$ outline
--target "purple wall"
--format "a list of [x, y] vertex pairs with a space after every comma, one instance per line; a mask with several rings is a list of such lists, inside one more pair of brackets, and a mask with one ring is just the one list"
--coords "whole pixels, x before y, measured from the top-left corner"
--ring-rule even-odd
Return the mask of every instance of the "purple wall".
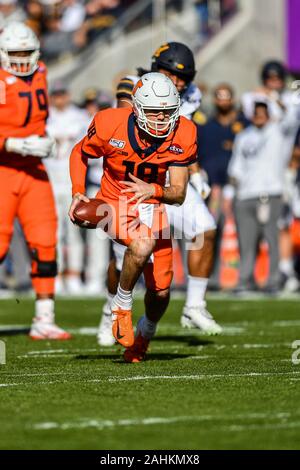
[[300, 72], [300, 0], [286, 0], [287, 7], [287, 12], [286, 17], [287, 21], [286, 30], [287, 30], [286, 39], [287, 65], [290, 71]]

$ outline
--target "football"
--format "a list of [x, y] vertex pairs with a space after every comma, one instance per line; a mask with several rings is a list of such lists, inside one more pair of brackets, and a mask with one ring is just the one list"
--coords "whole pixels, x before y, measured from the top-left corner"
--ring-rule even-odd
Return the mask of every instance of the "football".
[[74, 214], [75, 224], [83, 228], [91, 229], [95, 229], [103, 217], [102, 213], [97, 215], [97, 211], [99, 207], [103, 202], [101, 199], [91, 198], [89, 202], [80, 201], [76, 208], [75, 207]]

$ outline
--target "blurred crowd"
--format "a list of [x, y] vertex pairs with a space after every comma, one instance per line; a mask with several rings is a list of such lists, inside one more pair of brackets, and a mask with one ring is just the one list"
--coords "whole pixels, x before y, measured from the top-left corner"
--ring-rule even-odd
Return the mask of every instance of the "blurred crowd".
[[198, 16], [200, 25], [199, 29], [202, 40], [206, 40], [219, 30], [238, 10], [238, 4], [237, 0], [195, 0], [195, 6]]
[[[58, 59], [63, 59], [67, 56], [78, 53], [94, 40], [99, 37], [116, 24], [120, 16], [130, 6], [138, 2], [133, 0], [0, 0], [0, 26], [11, 21], [24, 21], [35, 31], [41, 42], [42, 57], [47, 61]], [[236, 0], [195, 0], [195, 6], [199, 19], [199, 28], [201, 36], [204, 41], [217, 31], [236, 10]], [[146, 24], [151, 21], [153, 12], [150, 4], [133, 22], [131, 29]], [[166, 1], [167, 8], [179, 10], [183, 7], [184, 2], [180, 0]]]
[[66, 54], [72, 54], [81, 51], [85, 46], [98, 37], [115, 24], [120, 15], [128, 6], [132, 4], [136, 0], [33, 0], [0, 0], [0, 24], [14, 20], [25, 21], [37, 34], [41, 41], [42, 54], [45, 60], [49, 60], [64, 56]]
[[[297, 95], [288, 84], [288, 77], [284, 66], [279, 61], [269, 61], [262, 67], [260, 79], [257, 88], [244, 94], [239, 102], [236, 98], [233, 87], [225, 83], [219, 85], [212, 92], [212, 109], [208, 118], [199, 113], [194, 116], [199, 123], [198, 143], [199, 163], [206, 172], [212, 189], [208, 205], [218, 224], [214, 271], [211, 281], [211, 288], [220, 288], [221, 280], [221, 272], [223, 268], [223, 285], [234, 286], [236, 292], [263, 290], [270, 293], [275, 293], [282, 289], [291, 292], [299, 291], [299, 257], [300, 175], [299, 141], [300, 129], [300, 102]], [[239, 275], [230, 278], [230, 269], [239, 265]]]
[[[289, 86], [286, 70], [279, 61], [270, 61], [263, 66], [257, 88], [246, 93], [238, 100], [231, 84], [222, 83], [213, 89], [199, 85], [203, 95], [202, 107], [193, 116], [198, 128], [198, 159], [201, 167], [206, 173], [212, 191], [207, 203], [218, 224], [214, 271], [210, 281], [210, 289], [233, 289], [237, 292], [262, 290], [271, 294], [283, 290], [294, 292], [299, 291], [300, 228], [300, 106]], [[71, 191], [68, 175], [68, 160], [71, 148], [84, 135], [93, 116], [97, 111], [114, 105], [114, 94], [94, 89], [86, 89], [80, 103], [73, 103], [67, 84], [57, 81], [50, 88], [50, 112], [47, 132], [57, 140], [57, 157], [46, 161], [47, 168], [53, 185], [59, 219], [58, 252], [59, 274], [56, 287], [57, 293], [77, 295], [95, 295], [104, 290], [106, 270], [110, 254], [110, 242], [99, 238], [95, 231], [81, 231], [69, 222], [67, 215]], [[13, 280], [14, 288], [21, 291], [30, 289], [30, 264], [20, 228], [16, 227], [10, 254], [0, 274], [1, 288], [7, 287], [7, 279]], [[88, 196], [92, 197], [96, 194], [102, 170], [101, 161], [95, 160], [90, 164], [87, 185]], [[184, 268], [179, 263], [176, 268], [177, 273]]]

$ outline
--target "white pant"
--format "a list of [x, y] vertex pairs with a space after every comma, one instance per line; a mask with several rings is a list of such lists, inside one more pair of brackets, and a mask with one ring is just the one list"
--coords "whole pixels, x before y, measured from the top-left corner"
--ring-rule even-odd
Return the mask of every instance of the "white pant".
[[[109, 262], [109, 239], [107, 235], [104, 239], [103, 232], [101, 237], [98, 235], [98, 229], [94, 230], [87, 230], [86, 233], [87, 255], [86, 274], [87, 280], [91, 282], [95, 281], [100, 283], [101, 285], [105, 286], [106, 278], [107, 267]], [[87, 191], [87, 197], [94, 198], [96, 193], [99, 189], [99, 186], [90, 186]]]
[[174, 228], [174, 237], [178, 239], [184, 238], [188, 240], [192, 240], [196, 236], [205, 232], [216, 229], [216, 224], [214, 219], [200, 195], [189, 182], [187, 188], [187, 192], [185, 201], [181, 206], [169, 205], [166, 204], [166, 209], [170, 225]]
[[[71, 222], [68, 216], [68, 212], [71, 200], [70, 196], [70, 192], [66, 193], [67, 194], [57, 193], [55, 195], [56, 208], [58, 217], [58, 240], [57, 249], [58, 271], [60, 273], [64, 271], [67, 267], [69, 271], [81, 272], [83, 268], [84, 244], [80, 229]], [[67, 263], [65, 263], [65, 247], [67, 254]]]
[[[187, 240], [191, 240], [198, 235], [216, 229], [216, 224], [214, 219], [200, 195], [189, 182], [187, 189], [187, 194], [184, 202], [181, 206], [167, 205], [166, 203], [166, 210], [170, 224], [174, 229], [174, 237], [177, 239], [185, 238]], [[113, 249], [116, 260], [116, 266], [119, 271], [122, 269], [123, 259], [126, 247], [116, 242], [113, 242]]]

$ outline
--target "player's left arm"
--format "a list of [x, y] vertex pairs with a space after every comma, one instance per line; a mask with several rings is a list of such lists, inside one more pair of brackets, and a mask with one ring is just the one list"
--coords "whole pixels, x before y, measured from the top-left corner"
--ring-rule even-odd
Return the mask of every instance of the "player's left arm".
[[181, 205], [184, 201], [186, 196], [187, 185], [189, 176], [188, 166], [170, 166], [169, 169], [170, 187], [163, 187], [163, 193], [162, 202], [172, 205], [177, 204]]
[[134, 193], [134, 196], [128, 200], [128, 203], [135, 202], [134, 211], [140, 203], [153, 198], [170, 205], [178, 204], [181, 205], [185, 199], [188, 180], [188, 166], [169, 166], [170, 183], [170, 187], [163, 187], [155, 183], [147, 183], [140, 179], [129, 173], [129, 176], [132, 181], [122, 181], [120, 182], [128, 188], [121, 190], [121, 193]]

